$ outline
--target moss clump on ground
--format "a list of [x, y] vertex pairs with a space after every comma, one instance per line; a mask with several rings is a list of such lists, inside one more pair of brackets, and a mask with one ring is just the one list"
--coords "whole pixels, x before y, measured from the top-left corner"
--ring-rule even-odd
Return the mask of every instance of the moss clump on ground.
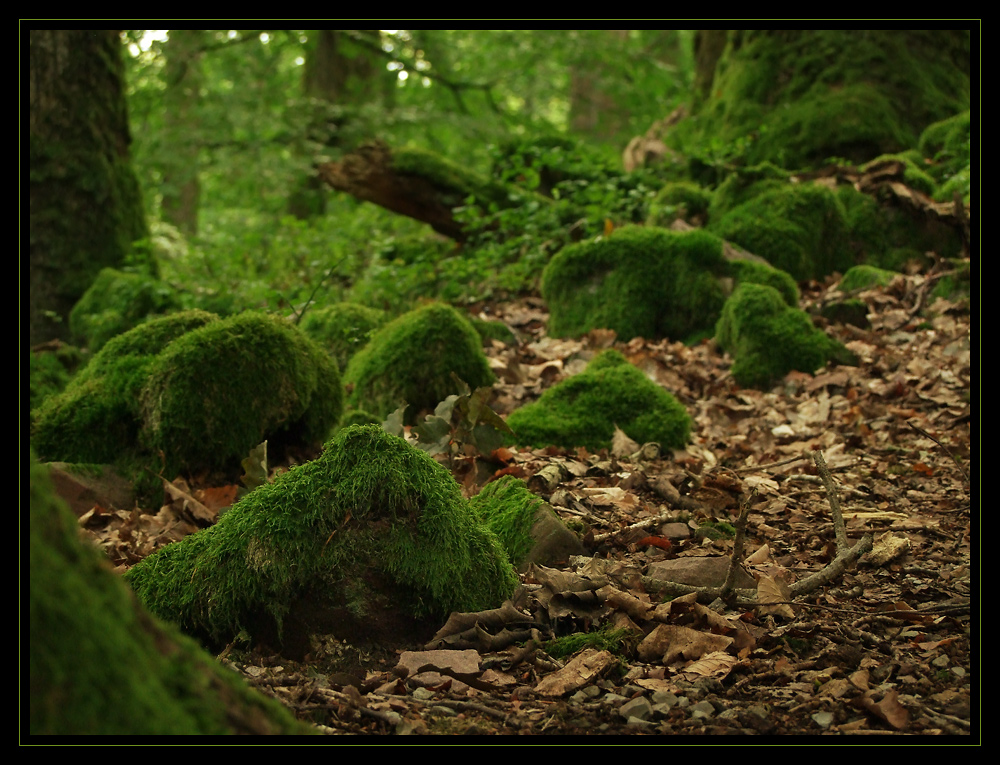
[[63, 391], [69, 383], [73, 375], [84, 362], [84, 355], [78, 348], [59, 343], [55, 347], [32, 350], [29, 354], [29, 409], [33, 412], [47, 399]]
[[161, 468], [160, 451], [167, 474], [184, 469], [232, 468], [259, 442], [272, 436], [294, 443], [322, 443], [342, 412], [343, 392], [336, 366], [323, 350], [285, 320], [253, 313], [222, 319], [202, 311], [186, 311], [151, 320], [109, 341], [62, 393], [47, 400], [35, 415], [31, 440], [42, 460], [93, 463], [130, 463], [153, 459], [156, 472]]
[[139, 448], [140, 415], [139, 398], [154, 359], [171, 342], [187, 332], [218, 320], [216, 316], [200, 311], [185, 311], [150, 320], [112, 339], [78, 372], [61, 393], [47, 399], [34, 414], [31, 441], [41, 460], [92, 463], [113, 463]]
[[650, 204], [646, 225], [667, 228], [675, 221], [679, 219], [690, 222], [706, 216], [712, 197], [711, 193], [695, 183], [679, 181], [666, 184], [656, 194]]
[[531, 532], [536, 520], [536, 515], [540, 507], [544, 504], [543, 500], [529, 491], [523, 482], [511, 476], [505, 476], [488, 484], [474, 497], [470, 500], [470, 504], [484, 522], [496, 535], [506, 551], [512, 564], [517, 568], [532, 549], [534, 542]]
[[110, 268], [100, 270], [96, 279], [76, 304], [68, 316], [71, 333], [93, 352], [98, 351], [109, 339], [132, 328], [150, 315], [169, 313], [180, 309], [180, 301], [172, 288], [157, 279], [138, 273], [125, 272]]
[[412, 425], [420, 411], [431, 410], [448, 396], [458, 392], [453, 374], [473, 389], [492, 385], [495, 379], [482, 348], [481, 338], [466, 318], [451, 306], [434, 302], [404, 314], [376, 331], [367, 345], [350, 360], [344, 376], [345, 382], [354, 386], [349, 398], [350, 407], [363, 409], [384, 418], [404, 404], [408, 405], [406, 420]]
[[716, 329], [716, 342], [735, 359], [731, 371], [735, 380], [744, 387], [766, 388], [793, 370], [812, 373], [833, 359], [843, 363], [855, 363], [850, 353], [837, 341], [829, 337], [814, 326], [808, 314], [787, 304], [776, 289], [763, 285], [741, 284], [726, 302]]
[[499, 607], [518, 584], [504, 548], [468, 504], [450, 473], [425, 453], [376, 426], [353, 426], [338, 432], [317, 459], [294, 468], [240, 499], [214, 526], [161, 549], [128, 571], [125, 577], [145, 605], [160, 617], [178, 623], [184, 630], [219, 643], [247, 628], [255, 639], [265, 623], [273, 624], [280, 635], [297, 602], [307, 601], [314, 615], [323, 607], [362, 620], [376, 608], [402, 610], [417, 616]]
[[325, 441], [342, 414], [344, 394], [337, 366], [323, 349], [286, 320], [260, 313], [248, 312], [211, 323], [185, 334], [167, 346], [151, 363], [141, 398], [143, 440], [148, 449], [165, 454], [167, 472], [197, 469], [229, 469], [265, 438], [311, 445]]
[[680, 449], [689, 441], [691, 420], [685, 408], [668, 392], [650, 380], [617, 351], [609, 349], [596, 356], [584, 371], [561, 381], [545, 392], [539, 400], [514, 411], [507, 418], [515, 443], [536, 447], [555, 445], [567, 448], [580, 447], [596, 450], [610, 447], [616, 425], [637, 443], [657, 442], [665, 449]]
[[841, 279], [838, 289], [843, 292], [851, 292], [880, 286], [885, 287], [891, 282], [893, 278], [900, 275], [896, 272], [867, 265], [859, 265], [848, 270]]
[[933, 161], [926, 169], [940, 185], [935, 195], [938, 201], [951, 201], [953, 193], [957, 192], [967, 208], [971, 200], [971, 114], [968, 109], [954, 116], [931, 124], [922, 133], [918, 143], [918, 148], [924, 157]]
[[554, 256], [544, 271], [540, 290], [550, 309], [549, 333], [558, 337], [582, 335], [595, 328], [614, 329], [620, 339], [669, 337], [680, 340], [713, 324], [725, 298], [719, 279], [728, 273], [720, 239], [704, 231], [674, 232], [659, 228], [628, 226], [617, 230], [609, 236], [567, 246]]
[[358, 304], [344, 302], [310, 309], [305, 315], [299, 325], [302, 331], [326, 348], [337, 364], [341, 373], [345, 369], [350, 358], [368, 342], [372, 333], [385, 323], [386, 317], [383, 311]]
[[77, 520], [55, 494], [47, 470], [30, 457], [30, 522], [29, 643], [28, 732], [33, 735], [68, 734], [271, 734], [311, 732], [310, 727], [296, 722], [284, 707], [250, 688], [172, 626], [161, 623], [140, 607], [119, 577], [113, 574], [100, 552], [81, 543]]
[[763, 258], [776, 268], [786, 271], [797, 280], [820, 278], [835, 271], [844, 271], [855, 263], [844, 210], [833, 190], [814, 184], [788, 184], [780, 188], [772, 188], [731, 209], [719, 219], [711, 222], [708, 228], [718, 235]]

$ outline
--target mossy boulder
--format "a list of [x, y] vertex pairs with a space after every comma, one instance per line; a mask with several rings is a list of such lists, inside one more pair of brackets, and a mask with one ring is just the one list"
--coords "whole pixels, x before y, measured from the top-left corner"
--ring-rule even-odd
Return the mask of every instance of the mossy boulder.
[[893, 271], [865, 265], [859, 265], [848, 270], [841, 279], [838, 289], [843, 292], [850, 292], [877, 287], [885, 287], [899, 274]]
[[620, 339], [666, 337], [685, 341], [712, 330], [733, 282], [762, 280], [779, 287], [795, 301], [799, 293], [792, 279], [763, 263], [725, 259], [723, 240], [705, 230], [671, 231], [655, 227], [625, 226], [608, 236], [567, 246], [557, 253], [544, 271], [541, 288], [550, 311], [549, 334], [559, 337], [578, 336], [596, 328], [613, 329]]
[[838, 342], [814, 326], [808, 314], [787, 304], [777, 290], [769, 286], [745, 283], [739, 286], [726, 302], [716, 328], [716, 342], [734, 358], [731, 372], [735, 380], [743, 387], [767, 388], [793, 370], [812, 373], [832, 360], [848, 364], [855, 363], [853, 356]]
[[200, 311], [186, 311], [154, 319], [112, 339], [71, 381], [64, 391], [43, 403], [34, 419], [31, 440], [42, 460], [95, 463], [136, 462], [161, 453], [166, 473], [192, 469], [239, 468], [240, 460], [260, 441], [271, 438], [288, 443], [322, 443], [339, 418], [344, 402], [338, 368], [323, 350], [286, 320], [249, 312], [225, 319]]
[[97, 463], [113, 463], [139, 449], [139, 432], [141, 428], [140, 396], [155, 357], [174, 340], [184, 334], [218, 320], [217, 316], [201, 311], [184, 311], [150, 320], [110, 340], [70, 381], [62, 392], [46, 399], [33, 415], [31, 442], [42, 461]]
[[817, 184], [805, 183], [771, 187], [728, 211], [720, 218], [710, 222], [709, 229], [716, 234], [763, 258], [776, 268], [786, 271], [797, 280], [820, 278], [836, 271], [844, 271], [855, 263], [844, 209], [833, 190]]
[[668, 337], [681, 340], [713, 323], [725, 299], [720, 279], [728, 273], [720, 238], [703, 231], [676, 232], [653, 227], [626, 226], [608, 236], [566, 246], [554, 256], [543, 273], [541, 290], [550, 310], [549, 333], [557, 337], [578, 336], [596, 328], [614, 329], [620, 339]]
[[970, 202], [971, 182], [970, 164], [971, 160], [971, 114], [968, 109], [953, 116], [929, 125], [922, 133], [918, 143], [918, 147], [924, 158], [931, 161], [926, 169], [940, 185], [935, 195], [937, 201], [951, 201], [953, 193], [957, 191], [968, 208]]
[[256, 312], [247, 312], [213, 322], [180, 336], [157, 355], [149, 369], [141, 394], [142, 431], [144, 444], [155, 453], [163, 452], [168, 473], [197, 469], [230, 469], [248, 454], [251, 449], [266, 438], [280, 443], [321, 444], [335, 427], [343, 411], [344, 393], [337, 365], [321, 347], [284, 319]]
[[174, 290], [164, 282], [143, 274], [104, 268], [73, 308], [69, 316], [69, 324], [72, 334], [92, 352], [96, 352], [111, 338], [134, 327], [149, 316], [168, 313], [181, 309], [180, 301]]
[[483, 350], [481, 338], [468, 319], [451, 306], [439, 303], [432, 303], [401, 315], [378, 330], [364, 348], [351, 358], [344, 375], [345, 382], [353, 387], [349, 397], [350, 407], [365, 410], [378, 417], [385, 417], [407, 403], [406, 421], [412, 425], [420, 411], [431, 410], [449, 395], [457, 393], [458, 387], [452, 374], [473, 389], [492, 385], [495, 379]]
[[139, 605], [126, 585], [111, 570], [101, 552], [81, 541], [78, 521], [54, 492], [47, 469], [30, 456], [29, 549], [32, 570], [29, 583], [29, 656], [27, 698], [28, 732], [32, 735], [70, 734], [75, 735], [271, 734], [311, 732], [309, 726], [298, 723], [282, 705], [252, 689], [174, 627], [155, 618]]
[[275, 633], [282, 644], [295, 639], [287, 630], [330, 632], [361, 629], [379, 613], [404, 612], [412, 618], [499, 607], [518, 583], [506, 551], [469, 505], [451, 474], [427, 454], [376, 426], [352, 426], [339, 431], [317, 459], [295, 467], [240, 499], [215, 525], [159, 550], [126, 572], [125, 578], [149, 610], [214, 644], [222, 644], [245, 628], [254, 639]]
[[79, 348], [55, 341], [46, 347], [33, 349], [29, 352], [29, 409], [33, 412], [47, 399], [63, 391], [77, 371], [85, 361], [85, 357]]
[[594, 450], [610, 447], [616, 425], [637, 443], [657, 442], [665, 449], [683, 448], [689, 442], [691, 419], [684, 406], [670, 393], [649, 379], [616, 350], [608, 349], [597, 355], [583, 371], [554, 385], [537, 400], [514, 411], [508, 416], [507, 423], [514, 432], [512, 439], [517, 444], [539, 447], [553, 444], [567, 448], [582, 447]]
[[367, 343], [374, 331], [386, 322], [386, 314], [381, 310], [350, 302], [340, 302], [332, 305], [317, 307], [307, 311], [299, 325], [302, 331], [326, 348], [337, 364], [341, 373], [345, 369], [350, 358]]
[[650, 203], [649, 211], [645, 225], [667, 228], [678, 219], [689, 222], [705, 219], [712, 199], [712, 193], [693, 182], [685, 181], [674, 181], [666, 184], [657, 192]]

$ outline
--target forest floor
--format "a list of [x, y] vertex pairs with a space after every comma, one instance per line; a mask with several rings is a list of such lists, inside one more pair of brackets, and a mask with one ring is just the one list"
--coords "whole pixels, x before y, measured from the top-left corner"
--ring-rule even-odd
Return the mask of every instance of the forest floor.
[[[860, 296], [868, 304], [870, 327], [826, 326], [862, 359], [858, 367], [831, 367], [813, 375], [792, 373], [769, 393], [738, 388], [728, 375], [729, 360], [709, 341], [693, 347], [667, 341], [619, 341], [608, 331], [569, 341], [547, 337], [545, 305], [533, 299], [480, 306], [484, 318], [505, 320], [522, 342], [487, 349], [499, 381], [493, 408], [504, 414], [583, 366], [600, 349], [613, 346], [685, 404], [695, 421], [691, 447], [662, 456], [622, 441], [609, 452], [521, 449], [502, 453], [502, 471], [524, 478], [583, 538], [587, 554], [555, 567], [536, 567], [523, 574], [514, 614], [485, 612], [470, 632], [434, 623], [376, 641], [318, 636], [302, 662], [268, 651], [227, 648], [219, 658], [324, 733], [387, 736], [404, 734], [638, 736], [653, 744], [658, 734], [788, 736], [840, 735], [865, 744], [884, 736], [928, 736], [970, 744], [978, 741], [978, 661], [974, 661], [971, 589], [979, 568], [973, 561], [971, 468], [973, 461], [971, 320], [968, 301], [927, 303], [927, 278], [915, 274]], [[234, 486], [176, 485], [175, 500], [154, 514], [82, 519], [117, 562], [133, 562], [159, 545], [204, 525], [192, 508], [221, 503]], [[693, 595], [665, 599], [650, 574], [666, 561], [730, 559], [735, 551], [757, 580], [758, 606], [741, 596], [713, 603]], [[564, 657], [548, 654], [553, 636], [590, 631], [594, 642]], [[831, 284], [815, 284], [803, 294], [806, 309], [835, 297]], [[710, 533], [712, 523], [740, 527], [743, 539]], [[468, 461], [454, 475], [474, 492]], [[857, 543], [869, 534], [875, 549], [858, 559]], [[806, 577], [820, 570], [828, 579], [808, 586]]]

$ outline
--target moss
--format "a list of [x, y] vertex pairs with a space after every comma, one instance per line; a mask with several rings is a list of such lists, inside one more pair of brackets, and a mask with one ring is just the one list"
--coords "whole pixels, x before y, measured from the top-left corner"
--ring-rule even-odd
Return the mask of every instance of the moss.
[[372, 333], [385, 322], [385, 313], [377, 309], [353, 303], [344, 302], [315, 308], [307, 312], [300, 323], [301, 330], [326, 348], [337, 364], [339, 370], [343, 372], [351, 356], [367, 343]]
[[706, 215], [712, 198], [712, 194], [694, 182], [669, 182], [657, 192], [650, 204], [649, 214], [646, 221], [646, 225], [667, 228], [677, 219], [689, 221]]
[[339, 371], [330, 357], [301, 331], [282, 319], [255, 312], [248, 312], [214, 322], [185, 334], [167, 346], [152, 362], [141, 396], [143, 440], [152, 451], [164, 453], [167, 473], [195, 469], [231, 468], [262, 440], [275, 438], [303, 444], [320, 443], [327, 438], [342, 413], [344, 396]]
[[47, 399], [63, 391], [69, 383], [73, 375], [84, 362], [84, 357], [79, 348], [60, 344], [53, 349], [42, 349], [34, 350], [29, 353], [29, 409], [34, 411]]
[[800, 169], [823, 163], [830, 157], [842, 157], [859, 164], [882, 154], [913, 148], [920, 131], [929, 123], [968, 108], [971, 88], [969, 73], [969, 30], [736, 30], [729, 33], [727, 45], [715, 69], [710, 95], [692, 118], [678, 125], [665, 140], [687, 154], [700, 144], [710, 163], [753, 164], [767, 159], [787, 169]]
[[186, 311], [150, 320], [110, 340], [70, 382], [62, 393], [49, 398], [37, 409], [30, 441], [44, 461], [112, 463], [137, 450], [140, 425], [139, 397], [154, 359], [170, 342], [187, 332], [218, 320], [214, 315], [199, 311]]
[[556, 445], [568, 448], [583, 447], [594, 450], [610, 447], [615, 425], [639, 443], [657, 442], [665, 449], [681, 448], [689, 441], [691, 420], [684, 407], [668, 392], [650, 380], [617, 351], [609, 349], [596, 356], [584, 371], [561, 381], [545, 392], [539, 400], [515, 410], [506, 419], [514, 433], [513, 440], [517, 443], [532, 446]]
[[98, 351], [110, 338], [132, 328], [150, 315], [168, 313], [180, 309], [180, 301], [172, 288], [157, 279], [142, 274], [104, 268], [73, 308], [69, 316], [70, 332], [93, 352]]
[[724, 301], [724, 293], [719, 280], [727, 271], [720, 239], [704, 231], [674, 232], [652, 227], [626, 226], [608, 236], [568, 246], [555, 255], [543, 273], [541, 290], [550, 310], [549, 333], [556, 337], [577, 336], [596, 328], [614, 329], [620, 339], [668, 337], [679, 340], [712, 325]]
[[831, 360], [854, 364], [853, 359], [843, 346], [815, 327], [806, 313], [787, 304], [777, 290], [764, 285], [741, 284], [726, 302], [716, 329], [716, 342], [735, 359], [730, 372], [739, 384], [746, 387], [766, 388], [793, 370], [812, 373]]
[[761, 284], [775, 288], [780, 293], [787, 304], [794, 307], [798, 305], [800, 294], [798, 287], [794, 279], [786, 272], [756, 261], [746, 260], [736, 260], [729, 263], [729, 269], [734, 278], [735, 284], [746, 283]]
[[709, 229], [720, 236], [767, 260], [772, 266], [786, 271], [797, 280], [819, 278], [838, 270], [842, 272], [854, 264], [845, 212], [835, 193], [826, 187], [813, 184], [788, 184], [780, 188], [772, 188], [733, 208], [719, 219], [710, 222]]
[[504, 476], [488, 484], [470, 501], [470, 505], [487, 527], [493, 531], [508, 554], [510, 562], [518, 568], [532, 548], [534, 542], [531, 532], [536, 520], [536, 515], [544, 500], [529, 491], [524, 482], [511, 476]]
[[918, 148], [924, 157], [932, 161], [928, 166], [928, 170], [939, 183], [944, 183], [958, 174], [969, 171], [971, 151], [971, 111], [965, 110], [953, 116], [928, 125], [921, 134], [918, 144]]
[[149, 609], [192, 633], [223, 642], [245, 628], [252, 631], [265, 618], [281, 629], [296, 600], [307, 593], [321, 594], [331, 606], [354, 601], [355, 612], [362, 613], [366, 604], [357, 602], [380, 575], [392, 579], [391, 607], [408, 613], [444, 615], [453, 610], [472, 611], [500, 606], [518, 583], [505, 551], [468, 505], [450, 473], [428, 455], [376, 426], [353, 426], [339, 431], [316, 460], [297, 466], [239, 500], [216, 525], [159, 550], [127, 572], [126, 579]]
[[471, 324], [481, 338], [484, 344], [491, 340], [496, 340], [509, 345], [517, 343], [517, 337], [507, 324], [499, 320], [484, 320], [473, 317], [471, 320]]
[[893, 271], [878, 268], [873, 266], [860, 265], [853, 267], [846, 272], [840, 282], [839, 287], [840, 291], [845, 292], [872, 288], [878, 286], [887, 286], [898, 273]]
[[221, 665], [189, 639], [141, 608], [120, 578], [114, 574], [101, 554], [81, 541], [76, 519], [53, 491], [47, 470], [30, 456], [30, 520], [29, 645], [28, 732], [33, 735], [304, 733], [312, 729], [296, 722], [283, 706], [247, 687], [236, 674]]
[[467, 197], [471, 195], [476, 197], [479, 204], [484, 206], [492, 201], [502, 207], [511, 205], [509, 188], [477, 174], [430, 151], [415, 147], [405, 147], [393, 151], [392, 162], [393, 170], [402, 175], [415, 175], [423, 178], [438, 188], [443, 195], [442, 200], [445, 204], [455, 207], [464, 204]]
[[364, 348], [351, 359], [345, 373], [345, 381], [353, 387], [349, 400], [351, 407], [364, 409], [379, 417], [385, 417], [403, 404], [409, 404], [405, 420], [412, 424], [421, 410], [431, 410], [447, 396], [458, 392], [452, 373], [473, 389], [492, 385], [495, 379], [483, 352], [481, 339], [467, 319], [454, 308], [434, 302], [406, 313], [381, 328]]
[[933, 197], [937, 189], [937, 184], [934, 179], [917, 164], [919, 152], [908, 152], [882, 155], [860, 167], [863, 172], [880, 163], [889, 162], [903, 163], [903, 181], [906, 186]]

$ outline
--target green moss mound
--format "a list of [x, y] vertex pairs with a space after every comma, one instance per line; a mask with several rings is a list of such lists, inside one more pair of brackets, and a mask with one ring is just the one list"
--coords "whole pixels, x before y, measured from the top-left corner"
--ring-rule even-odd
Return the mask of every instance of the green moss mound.
[[[279, 633], [294, 603], [309, 593], [313, 608], [322, 602], [333, 608], [345, 608], [360, 618], [374, 606], [438, 615], [498, 607], [518, 584], [505, 550], [469, 506], [450, 473], [428, 455], [376, 426], [352, 426], [339, 431], [316, 460], [294, 468], [241, 499], [214, 526], [161, 549], [128, 571], [125, 577], [147, 608], [193, 634], [225, 642], [243, 628], [253, 631], [263, 617], [277, 625]], [[391, 581], [391, 586], [376, 585], [383, 577]]]
[[596, 328], [614, 329], [620, 339], [668, 337], [680, 340], [713, 324], [725, 298], [719, 279], [727, 274], [727, 265], [722, 253], [722, 240], [706, 231], [675, 232], [653, 227], [628, 226], [617, 230], [609, 236], [567, 246], [554, 256], [543, 273], [541, 290], [550, 310], [549, 333], [557, 337], [578, 336]]
[[813, 184], [788, 184], [779, 188], [771, 188], [738, 205], [710, 224], [711, 231], [768, 261], [773, 267], [786, 271], [797, 280], [819, 278], [838, 270], [842, 272], [854, 264], [845, 212], [835, 193], [826, 187]]
[[667, 228], [678, 219], [689, 221], [703, 217], [707, 214], [712, 198], [712, 194], [694, 182], [677, 181], [666, 184], [656, 194], [650, 204], [646, 225]]
[[854, 364], [852, 356], [842, 345], [815, 327], [807, 313], [787, 304], [776, 289], [764, 285], [741, 284], [727, 301], [716, 328], [716, 342], [734, 357], [731, 373], [739, 384], [746, 387], [766, 388], [793, 370], [810, 373], [832, 360]]
[[326, 348], [337, 364], [341, 373], [345, 369], [350, 358], [367, 343], [371, 336], [386, 320], [385, 312], [355, 303], [344, 302], [315, 308], [307, 312], [300, 323], [301, 330]]
[[971, 111], [965, 110], [952, 117], [931, 124], [922, 133], [918, 143], [918, 148], [925, 158], [933, 161], [927, 169], [941, 186], [934, 196], [939, 201], [951, 201], [953, 194], [957, 192], [964, 200], [965, 206], [969, 207], [971, 192]]
[[536, 520], [536, 515], [543, 502], [541, 498], [533, 494], [522, 481], [511, 476], [503, 476], [487, 485], [469, 501], [474, 510], [488, 527], [496, 534], [514, 566], [518, 567], [531, 550], [534, 542], [531, 532]]
[[104, 268], [73, 308], [69, 316], [69, 324], [72, 334], [93, 352], [97, 351], [111, 338], [132, 328], [150, 315], [168, 313], [180, 309], [180, 301], [172, 288], [157, 279], [141, 274]]
[[31, 443], [43, 461], [111, 463], [138, 448], [141, 417], [139, 398], [155, 357], [175, 339], [188, 332], [219, 320], [217, 316], [201, 311], [185, 311], [150, 320], [112, 339], [75, 375], [62, 392], [45, 400], [34, 415]]
[[47, 470], [30, 456], [30, 525], [29, 640], [28, 730], [30, 734], [146, 735], [256, 733], [305, 733], [311, 729], [296, 722], [280, 704], [248, 688], [234, 673], [220, 665], [191, 640], [142, 610], [120, 578], [113, 574], [100, 552], [81, 543], [77, 520], [53, 491]]
[[898, 273], [893, 271], [878, 268], [873, 266], [861, 265], [850, 268], [840, 280], [839, 289], [843, 292], [848, 292], [880, 286], [887, 286]]
[[322, 348], [285, 320], [260, 313], [248, 312], [205, 325], [185, 334], [167, 346], [152, 362], [141, 396], [143, 439], [151, 451], [164, 453], [169, 473], [198, 468], [229, 469], [264, 439], [287, 440], [296, 443], [321, 443], [335, 426], [343, 410], [343, 390], [337, 366]]
[[371, 339], [369, 343], [350, 360], [344, 376], [345, 381], [353, 387], [349, 400], [351, 407], [365, 410], [384, 418], [405, 403], [408, 407], [406, 417], [408, 423], [412, 424], [421, 410], [431, 410], [447, 396], [458, 392], [452, 373], [473, 389], [492, 385], [495, 379], [483, 351], [480, 337], [467, 319], [455, 309], [445, 304], [433, 303], [406, 313], [381, 328]]
[[539, 400], [514, 411], [506, 419], [514, 434], [513, 440], [519, 444], [537, 447], [555, 445], [567, 448], [584, 447], [593, 450], [610, 448], [615, 425], [638, 443], [657, 442], [665, 449], [681, 448], [689, 442], [691, 419], [683, 405], [671, 394], [650, 380], [617, 351], [609, 349], [596, 356], [584, 371], [558, 383], [544, 393]]

